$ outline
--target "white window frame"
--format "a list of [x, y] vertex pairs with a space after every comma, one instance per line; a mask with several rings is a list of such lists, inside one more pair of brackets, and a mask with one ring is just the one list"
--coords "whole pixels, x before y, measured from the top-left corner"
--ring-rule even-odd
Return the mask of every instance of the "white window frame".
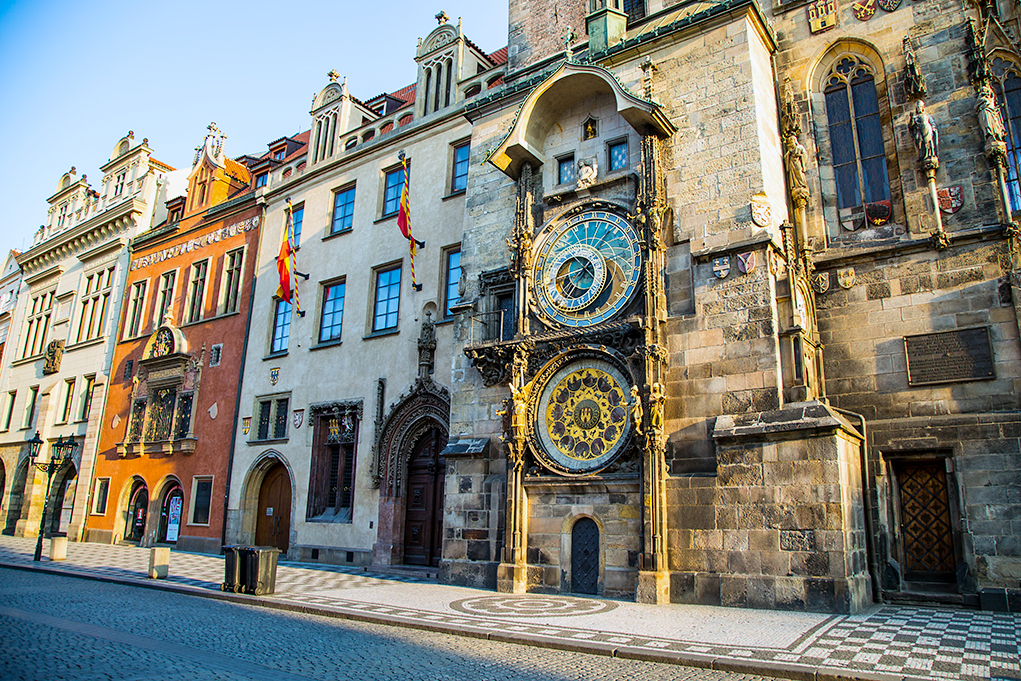
[[[192, 486], [189, 500], [188, 519], [187, 525], [202, 527], [209, 527], [212, 516], [213, 503], [213, 491], [214, 475], [196, 475], [192, 477]], [[195, 522], [194, 516], [197, 496], [197, 490], [199, 482], [208, 480], [210, 484], [208, 513], [209, 517], [205, 523]]]
[[[109, 506], [109, 494], [111, 478], [107, 477], [100, 477], [95, 479], [90, 508], [90, 515], [104, 516]], [[102, 499], [102, 509], [99, 508], [100, 497], [99, 492], [101, 488], [105, 490]]]

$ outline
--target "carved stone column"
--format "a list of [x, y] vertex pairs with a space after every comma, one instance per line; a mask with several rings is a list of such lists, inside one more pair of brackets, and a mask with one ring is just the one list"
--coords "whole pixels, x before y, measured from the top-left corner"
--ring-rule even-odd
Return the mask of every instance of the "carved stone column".
[[516, 347], [510, 372], [510, 397], [505, 403], [505, 410], [499, 413], [504, 416], [505, 434], [502, 439], [508, 447], [507, 478], [506, 525], [507, 529], [502, 559], [497, 571], [497, 591], [505, 593], [524, 594], [527, 590], [527, 538], [524, 528], [527, 515], [527, 498], [523, 489], [524, 462], [528, 446], [529, 401], [533, 384], [525, 382], [525, 370], [527, 366], [530, 343]]
[[525, 163], [518, 181], [518, 190], [512, 236], [506, 241], [511, 253], [511, 261], [510, 270], [516, 281], [517, 336], [521, 337], [529, 333], [529, 312], [530, 308], [529, 289], [532, 260], [532, 239], [534, 231], [534, 221], [533, 217], [534, 199], [531, 164]]

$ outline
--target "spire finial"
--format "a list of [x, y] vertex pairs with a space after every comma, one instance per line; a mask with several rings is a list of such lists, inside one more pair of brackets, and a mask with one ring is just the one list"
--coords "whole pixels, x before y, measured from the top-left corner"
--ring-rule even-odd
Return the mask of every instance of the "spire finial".
[[435, 17], [438, 21], [438, 25], [442, 25], [449, 21], [449, 16], [445, 12], [441, 10]]
[[336, 83], [340, 75], [335, 69], [331, 69], [327, 74], [328, 77], [331, 83]]

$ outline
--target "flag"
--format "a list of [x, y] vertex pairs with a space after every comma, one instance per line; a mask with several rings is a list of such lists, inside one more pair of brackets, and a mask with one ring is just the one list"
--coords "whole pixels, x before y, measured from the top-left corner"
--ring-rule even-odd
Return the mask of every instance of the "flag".
[[286, 222], [280, 250], [277, 257], [277, 268], [279, 276], [279, 285], [276, 293], [277, 297], [289, 303], [293, 303], [300, 313], [300, 304], [296, 287], [295, 270], [295, 255], [292, 240], [292, 223], [293, 209], [290, 199], [287, 199]]
[[412, 234], [409, 195], [409, 175], [406, 157], [402, 151], [400, 155], [403, 172], [403, 182], [397, 223], [402, 235], [409, 241], [410, 262], [413, 290], [422, 291], [422, 285], [417, 283], [415, 272], [415, 257], [418, 246], [424, 247], [425, 243], [414, 239]]

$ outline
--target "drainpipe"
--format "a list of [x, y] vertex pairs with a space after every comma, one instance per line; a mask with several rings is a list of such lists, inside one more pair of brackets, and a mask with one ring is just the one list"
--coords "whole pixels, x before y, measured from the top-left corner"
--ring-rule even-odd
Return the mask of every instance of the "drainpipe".
[[867, 451], [867, 426], [865, 417], [861, 414], [835, 407], [830, 407], [841, 414], [858, 419], [863, 439], [859, 449], [862, 480], [864, 491], [864, 502], [866, 522], [866, 548], [870, 574], [873, 584], [873, 602], [882, 603], [882, 587], [879, 575], [873, 531], [874, 527], [874, 509], [872, 503], [872, 494], [871, 477], [868, 470]]

